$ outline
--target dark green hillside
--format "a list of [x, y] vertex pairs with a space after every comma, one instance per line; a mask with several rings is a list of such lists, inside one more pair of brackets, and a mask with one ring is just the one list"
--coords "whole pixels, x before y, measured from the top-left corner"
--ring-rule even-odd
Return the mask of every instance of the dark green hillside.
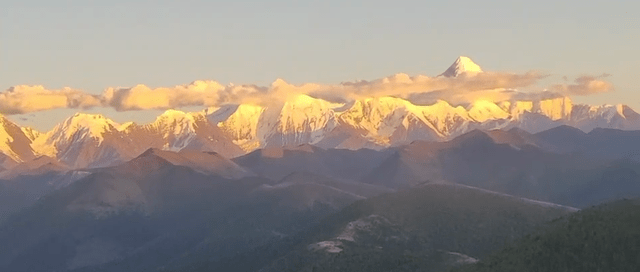
[[638, 271], [640, 267], [640, 200], [622, 200], [581, 211], [564, 219], [554, 221], [549, 228], [537, 234], [527, 236], [516, 243], [475, 264], [456, 270], [457, 272], [534, 271], [574, 271], [578, 272], [599, 271]]
[[[190, 265], [189, 268], [200, 268], [204, 271], [247, 271], [302, 271], [437, 271], [483, 257], [522, 236], [533, 231], [539, 226], [552, 219], [569, 213], [574, 210], [556, 206], [549, 207], [474, 188], [445, 184], [428, 184], [410, 190], [387, 194], [356, 202], [322, 221], [315, 229], [301, 237], [286, 239], [281, 243], [258, 248], [253, 252], [215, 263]], [[327, 244], [335, 245], [331, 251]]]
[[388, 194], [356, 203], [346, 208], [340, 213], [328, 219], [328, 223], [333, 221], [333, 228], [329, 227], [326, 232], [334, 235], [350, 222], [371, 215], [379, 215], [387, 219], [394, 225], [400, 226], [404, 231], [412, 233], [426, 240], [434, 248], [445, 249], [475, 256], [482, 255], [487, 252], [487, 246], [499, 239], [498, 247], [504, 242], [534, 230], [536, 225], [569, 212], [564, 209], [550, 208], [524, 202], [512, 197], [496, 194], [470, 187], [444, 184], [428, 184], [423, 186], [394, 194]]

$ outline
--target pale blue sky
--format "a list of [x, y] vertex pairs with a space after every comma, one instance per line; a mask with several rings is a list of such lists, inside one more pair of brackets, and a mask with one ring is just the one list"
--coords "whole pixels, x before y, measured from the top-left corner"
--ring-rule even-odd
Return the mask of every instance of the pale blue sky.
[[[373, 79], [397, 73], [436, 75], [445, 70], [458, 55], [469, 56], [486, 70], [517, 72], [537, 70], [554, 75], [544, 82], [560, 83], [562, 76], [613, 74], [608, 79], [616, 88], [615, 92], [588, 97], [575, 97], [576, 101], [596, 104], [625, 103], [640, 110], [640, 76], [637, 67], [640, 63], [640, 4], [636, 1], [493, 1], [349, 1], [159, 1], [24, 0], [20, 1], [0, 0], [0, 89], [21, 84], [36, 84], [55, 89], [67, 86], [97, 94], [109, 86], [131, 86], [141, 83], [153, 87], [183, 84], [199, 79], [213, 79], [225, 84], [230, 82], [266, 85], [279, 77], [293, 83], [313, 82], [336, 83], [358, 79]], [[12, 116], [13, 120], [46, 130], [76, 110], [56, 110], [36, 114], [28, 120], [20, 120], [30, 115]], [[93, 109], [119, 121], [131, 118], [149, 122], [158, 111], [117, 113], [112, 110]]]

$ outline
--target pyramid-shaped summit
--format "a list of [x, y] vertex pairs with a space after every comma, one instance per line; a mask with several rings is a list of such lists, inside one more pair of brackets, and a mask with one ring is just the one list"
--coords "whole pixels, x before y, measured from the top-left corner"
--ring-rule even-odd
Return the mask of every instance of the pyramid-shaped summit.
[[440, 75], [446, 77], [456, 77], [463, 74], [472, 75], [483, 72], [480, 66], [475, 63], [468, 57], [460, 56], [456, 60], [445, 72]]

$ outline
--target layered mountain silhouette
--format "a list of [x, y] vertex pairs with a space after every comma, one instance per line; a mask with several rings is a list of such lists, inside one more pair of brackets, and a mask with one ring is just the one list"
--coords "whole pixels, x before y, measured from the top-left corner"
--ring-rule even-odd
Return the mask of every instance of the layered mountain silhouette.
[[[486, 258], [489, 253], [541, 226], [545, 221], [595, 204], [627, 197], [640, 197], [640, 163], [628, 155], [637, 140], [637, 132], [603, 129], [585, 133], [569, 126], [562, 126], [533, 135], [521, 129], [484, 131], [474, 130], [446, 142], [420, 141], [383, 150], [326, 149], [311, 145], [265, 148], [231, 159], [209, 151], [148, 149], [132, 159], [117, 165], [76, 170], [49, 157], [42, 157], [20, 164], [2, 173], [4, 180], [0, 180], [0, 242], [5, 245], [0, 252], [0, 268], [9, 271], [131, 271], [164, 269], [168, 271], [230, 271], [318, 269], [329, 271], [352, 271], [357, 267], [369, 267], [371, 271], [395, 268], [414, 271], [427, 267], [446, 269]], [[610, 150], [602, 158], [589, 150]], [[576, 138], [572, 145], [567, 144], [566, 137]], [[617, 144], [628, 145], [627, 149], [616, 149]], [[556, 152], [556, 146], [567, 147]]]
[[[150, 149], [137, 157], [117, 166], [93, 169], [92, 173], [39, 199], [37, 203], [9, 217], [0, 234], [0, 238], [6, 246], [0, 251], [0, 267], [9, 271], [34, 271], [100, 269], [107, 271], [124, 271], [157, 268], [160, 263], [167, 265], [191, 252], [199, 254], [209, 251], [218, 252], [213, 260], [232, 256], [238, 251], [246, 251], [280, 238], [293, 235], [315, 224], [322, 218], [356, 201], [394, 191], [389, 189], [365, 184], [336, 180], [307, 172], [293, 173], [278, 181], [257, 177], [230, 161], [210, 153], [175, 152]], [[8, 193], [5, 187], [0, 187], [0, 194]], [[31, 258], [39, 259], [36, 263], [24, 261]], [[55, 249], [55, 254], [43, 252]]]

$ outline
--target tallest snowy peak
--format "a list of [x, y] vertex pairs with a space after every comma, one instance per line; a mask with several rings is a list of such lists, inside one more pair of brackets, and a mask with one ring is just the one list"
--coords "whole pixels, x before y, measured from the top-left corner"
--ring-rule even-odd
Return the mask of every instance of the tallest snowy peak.
[[480, 66], [475, 63], [469, 58], [464, 56], [459, 56], [456, 60], [445, 72], [441, 74], [441, 76], [448, 77], [456, 77], [463, 74], [472, 75], [483, 72]]
[[272, 82], [271, 87], [274, 88], [285, 86], [287, 86], [289, 85], [286, 81], [281, 78], [279, 78]]

